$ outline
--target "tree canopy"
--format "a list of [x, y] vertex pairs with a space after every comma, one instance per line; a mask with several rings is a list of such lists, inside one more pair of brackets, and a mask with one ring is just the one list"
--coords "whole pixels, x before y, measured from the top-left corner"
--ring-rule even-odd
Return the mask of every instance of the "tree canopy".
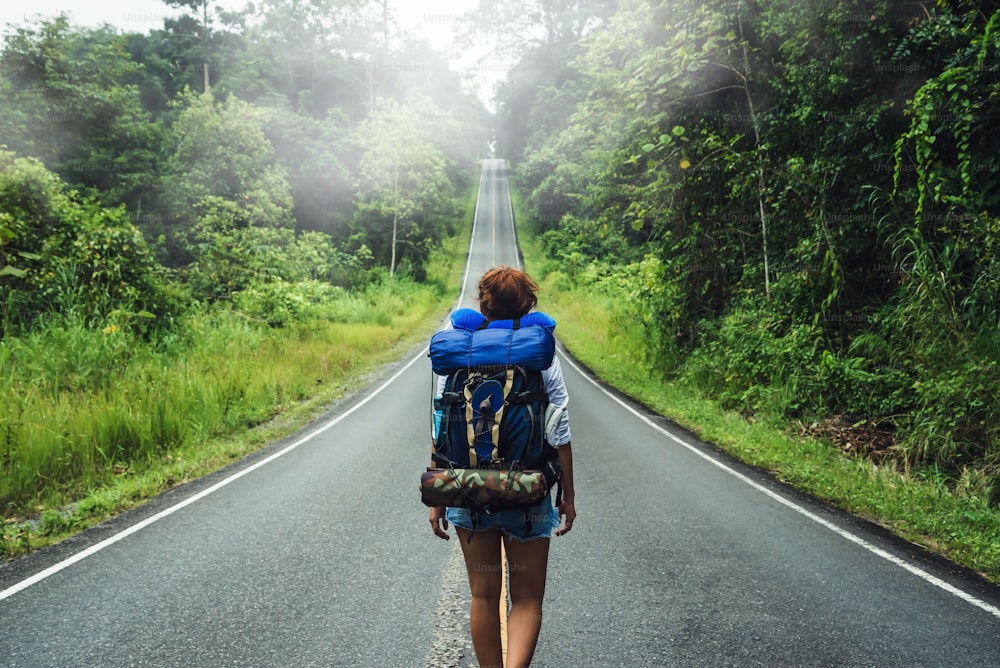
[[[1000, 116], [1000, 10], [994, 1], [794, 0], [499, 2], [482, 3], [463, 20], [470, 38], [487, 30], [490, 43], [515, 61], [497, 93], [497, 150], [511, 161], [527, 218], [566, 280], [616, 294], [633, 324], [647, 335], [651, 370], [691, 382], [735, 409], [817, 424], [841, 417], [867, 430], [893, 434], [901, 460], [959, 472], [973, 462], [1000, 491], [1000, 383], [996, 380], [1000, 302], [1000, 163], [993, 142]], [[28, 328], [53, 309], [73, 310], [96, 322], [112, 317], [147, 324], [186, 304], [225, 302], [290, 281], [318, 280], [341, 285], [402, 272], [420, 280], [430, 253], [458, 217], [455, 198], [471, 182], [474, 161], [486, 151], [491, 117], [439, 55], [395, 26], [387, 2], [371, 0], [266, 0], [226, 13], [209, 0], [167, 0], [184, 13], [146, 34], [77, 27], [61, 16], [12, 28], [0, 53], [0, 282], [5, 334]]]
[[1000, 288], [997, 255], [999, 162], [990, 138], [998, 131], [1000, 79], [997, 2], [955, 0], [918, 4], [881, 0], [727, 0], [723, 2], [623, 0], [609, 17], [577, 4], [570, 24], [588, 26], [556, 49], [539, 44], [524, 52], [499, 93], [499, 119], [528, 215], [554, 259], [575, 280], [620, 295], [649, 339], [651, 367], [668, 376], [684, 378], [742, 412], [771, 411], [786, 419], [825, 423], [843, 415], [856, 428], [893, 434], [900, 458], [960, 473], [969, 462], [994, 472], [1000, 463], [1000, 385], [996, 380]]
[[[178, 284], [194, 304], [230, 299], [251, 286], [273, 280], [316, 279], [345, 284], [402, 268], [419, 279], [430, 250], [452, 229], [456, 196], [470, 181], [489, 132], [489, 115], [440, 55], [397, 29], [385, 3], [362, 0], [265, 0], [228, 13], [209, 0], [164, 0], [183, 13], [146, 34], [75, 26], [64, 15], [11, 27], [0, 54], [0, 135], [4, 142], [0, 281], [7, 299], [7, 327], [28, 327], [53, 301], [40, 282], [59, 267], [86, 260], [94, 265], [73, 270], [97, 277], [116, 261]], [[123, 257], [67, 255], [77, 236], [106, 228]], [[119, 305], [153, 313], [140, 295]], [[37, 190], [57, 205], [25, 205]], [[141, 236], [141, 243], [116, 236], [118, 229]], [[387, 169], [397, 174], [387, 191]], [[138, 278], [125, 283], [141, 292]]]

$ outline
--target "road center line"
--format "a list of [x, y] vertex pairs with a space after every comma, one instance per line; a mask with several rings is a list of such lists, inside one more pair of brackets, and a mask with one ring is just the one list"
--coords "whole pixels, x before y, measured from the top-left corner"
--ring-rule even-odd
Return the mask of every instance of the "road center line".
[[861, 547], [871, 553], [907, 571], [925, 581], [1000, 619], [1000, 609], [956, 587], [891, 553], [870, 543], [859, 536], [838, 526], [749, 478], [659, 425], [608, 391], [587, 374], [567, 356], [563, 355], [564, 359], [587, 380], [603, 393], [649, 426], [708, 462], [790, 509]]
[[501, 589], [499, 603], [500, 635], [502, 656], [504, 664], [506, 664], [508, 649], [508, 617], [509, 613], [508, 598], [508, 588], [509, 566], [506, 559], [504, 544], [501, 539], [500, 550]]
[[495, 177], [491, 179], [491, 201], [490, 205], [491, 225], [491, 232], [492, 236], [491, 241], [491, 265], [496, 265], [496, 211], [497, 205], [496, 201], [497, 185], [496, 186], [497, 178]]
[[[425, 661], [425, 665], [440, 668], [455, 668], [461, 660], [467, 658], [457, 648], [468, 642], [469, 636], [466, 619], [463, 615], [462, 603], [468, 600], [456, 594], [456, 581], [465, 579], [466, 570], [460, 550], [453, 549], [451, 557], [442, 574], [442, 589], [435, 614], [435, 632], [431, 653]], [[496, 218], [497, 208], [498, 176], [494, 173], [488, 185], [481, 179], [487, 170], [484, 163], [474, 216], [469, 251], [458, 304], [462, 305], [467, 294], [471, 268], [472, 253], [483, 197], [488, 187], [490, 192], [491, 266], [496, 264], [497, 232]], [[502, 582], [499, 604], [501, 647], [505, 659], [507, 654], [508, 574], [505, 551], [501, 541], [500, 563]], [[504, 185], [514, 246], [517, 250], [517, 236], [513, 218], [512, 202], [505, 178]], [[516, 267], [521, 268], [522, 264], [519, 254], [515, 259]], [[455, 618], [463, 620], [460, 628], [456, 628]], [[470, 652], [471, 645], [465, 645]], [[468, 590], [467, 583], [463, 589]]]

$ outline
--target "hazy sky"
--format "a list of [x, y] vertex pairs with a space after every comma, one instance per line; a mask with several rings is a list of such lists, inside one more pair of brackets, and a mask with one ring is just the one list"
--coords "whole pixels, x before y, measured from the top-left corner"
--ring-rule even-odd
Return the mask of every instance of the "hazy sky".
[[[92, 25], [107, 22], [126, 30], [142, 32], [161, 26], [164, 18], [177, 15], [180, 11], [170, 8], [160, 0], [30, 0], [24, 3], [13, 0], [1, 0], [0, 5], [0, 23], [4, 24], [24, 22], [37, 14], [55, 15], [62, 11], [66, 11], [77, 24]], [[394, 0], [390, 3], [394, 8], [398, 19], [406, 28], [425, 36], [437, 46], [446, 46], [451, 40], [452, 18], [475, 6], [475, 0]], [[213, 3], [230, 10], [240, 9], [246, 4], [245, 0], [217, 0]]]
[[[164, 18], [176, 15], [180, 12], [169, 7], [161, 0], [28, 0], [24, 2], [16, 0], [0, 0], [0, 21], [5, 33], [10, 23], [21, 24], [38, 14], [52, 16], [65, 11], [76, 24], [95, 25], [106, 22], [128, 31], [143, 33], [162, 26]], [[398, 21], [406, 31], [425, 37], [438, 50], [448, 53], [453, 38], [454, 18], [476, 6], [478, 0], [391, 0]], [[476, 77], [481, 97], [488, 98], [493, 82], [503, 77], [504, 64], [486, 61], [476, 68]], [[475, 67], [476, 57], [473, 53], [456, 57], [456, 70]], [[214, 3], [230, 10], [240, 9], [246, 4], [245, 0], [219, 0]]]

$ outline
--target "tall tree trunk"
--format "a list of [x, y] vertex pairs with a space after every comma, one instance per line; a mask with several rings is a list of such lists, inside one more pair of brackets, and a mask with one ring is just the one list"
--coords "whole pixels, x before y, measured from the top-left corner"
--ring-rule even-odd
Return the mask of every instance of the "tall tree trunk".
[[743, 64], [743, 88], [747, 102], [750, 119], [753, 130], [758, 164], [757, 170], [758, 184], [758, 203], [761, 222], [762, 246], [764, 269], [765, 292], [767, 300], [771, 300], [768, 245], [768, 233], [767, 216], [764, 198], [766, 187], [765, 166], [757, 116], [750, 87], [749, 50], [743, 27], [742, 15], [738, 13], [737, 20], [742, 44]]
[[208, 15], [209, 1], [205, 0], [202, 6], [203, 10], [203, 23], [202, 46], [202, 53], [205, 60], [203, 64], [203, 74], [204, 94], [210, 92], [210, 71], [209, 64], [207, 60], [207, 54], [209, 34], [209, 22]]
[[391, 241], [391, 250], [390, 277], [394, 277], [396, 265], [396, 253], [397, 235], [399, 212], [399, 168], [398, 157], [394, 166], [393, 179], [393, 217]]
[[382, 11], [383, 33], [383, 47], [387, 53], [389, 49], [389, 13], [390, 13], [388, 0], [382, 0], [381, 5]]

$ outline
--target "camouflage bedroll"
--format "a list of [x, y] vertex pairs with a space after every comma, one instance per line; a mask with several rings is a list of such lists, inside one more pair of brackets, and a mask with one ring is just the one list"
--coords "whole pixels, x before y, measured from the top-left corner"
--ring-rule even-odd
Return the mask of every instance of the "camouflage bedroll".
[[544, 473], [536, 470], [518, 471], [462, 468], [450, 469], [429, 469], [421, 475], [421, 501], [428, 506], [461, 507], [494, 511], [508, 508], [532, 506], [542, 501], [548, 492], [548, 485]]

